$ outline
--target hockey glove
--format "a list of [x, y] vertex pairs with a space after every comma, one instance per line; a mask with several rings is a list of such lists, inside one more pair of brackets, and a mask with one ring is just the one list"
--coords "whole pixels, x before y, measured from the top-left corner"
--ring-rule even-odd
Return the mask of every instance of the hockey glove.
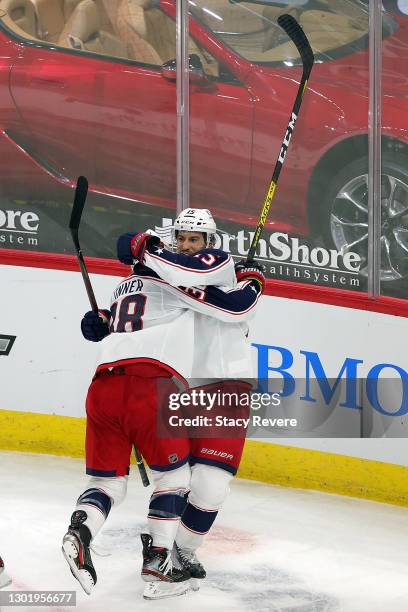
[[235, 270], [238, 283], [239, 282], [244, 280], [248, 280], [252, 281], [258, 293], [263, 293], [265, 286], [264, 266], [253, 260], [248, 261], [246, 260], [242, 260], [235, 264]]
[[127, 233], [123, 234], [118, 238], [117, 245], [117, 254], [119, 261], [125, 264], [132, 265], [136, 259], [141, 263], [143, 263], [143, 258], [146, 247], [160, 244], [160, 238], [147, 232], [141, 232], [139, 233]]
[[98, 313], [89, 310], [84, 316], [81, 322], [81, 330], [84, 337], [86, 339], [93, 342], [99, 342], [109, 334], [109, 323], [111, 314], [109, 310], [99, 310]]

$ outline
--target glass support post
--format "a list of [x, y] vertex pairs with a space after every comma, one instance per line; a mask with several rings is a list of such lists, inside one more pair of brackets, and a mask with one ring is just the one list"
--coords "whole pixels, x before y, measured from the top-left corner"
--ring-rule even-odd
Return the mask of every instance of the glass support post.
[[382, 49], [382, 0], [371, 0], [369, 4], [369, 90], [368, 145], [368, 296], [374, 299], [380, 295], [381, 244], [381, 71]]
[[189, 206], [190, 184], [189, 131], [189, 41], [188, 35], [189, 25], [189, 4], [188, 0], [176, 0], [176, 50], [177, 88], [177, 214]]

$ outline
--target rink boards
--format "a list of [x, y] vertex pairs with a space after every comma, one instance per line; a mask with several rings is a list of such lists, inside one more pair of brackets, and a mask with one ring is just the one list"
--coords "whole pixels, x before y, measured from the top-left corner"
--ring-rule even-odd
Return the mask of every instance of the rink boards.
[[[267, 295], [263, 297], [262, 304], [251, 327], [251, 338], [254, 360], [259, 376], [282, 376], [303, 382], [316, 374], [323, 376], [323, 383], [356, 374], [363, 385], [366, 377], [386, 375], [397, 379], [401, 394], [393, 413], [380, 402], [376, 409], [370, 409], [370, 439], [359, 439], [354, 429], [349, 440], [344, 435], [335, 414], [322, 427], [303, 431], [300, 437], [290, 437], [281, 433], [272, 433], [269, 439], [248, 440], [239, 476], [284, 485], [325, 490], [408, 505], [408, 459], [405, 441], [408, 405], [405, 395], [405, 378], [408, 368], [406, 349], [408, 321], [405, 317]], [[78, 322], [89, 308], [79, 272], [2, 265], [0, 269], [4, 305], [0, 337], [16, 337], [8, 355], [1, 355], [1, 376], [0, 448], [75, 456], [83, 456], [84, 420], [84, 398], [94, 367], [97, 345], [83, 341]], [[100, 307], [108, 305], [110, 294], [119, 277], [93, 274], [92, 280]], [[292, 396], [296, 406], [308, 411], [314, 402], [301, 400], [305, 393]], [[354, 424], [361, 417], [350, 402], [346, 421]], [[374, 439], [385, 434], [388, 438]]]

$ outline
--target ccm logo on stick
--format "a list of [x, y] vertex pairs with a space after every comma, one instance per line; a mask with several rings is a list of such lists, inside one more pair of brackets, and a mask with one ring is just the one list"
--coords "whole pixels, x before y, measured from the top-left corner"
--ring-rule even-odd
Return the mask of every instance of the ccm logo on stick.
[[287, 151], [292, 135], [295, 125], [297, 119], [297, 115], [293, 112], [292, 113], [291, 119], [289, 122], [285, 136], [282, 145], [279, 156], [278, 161], [282, 163], [284, 162]]

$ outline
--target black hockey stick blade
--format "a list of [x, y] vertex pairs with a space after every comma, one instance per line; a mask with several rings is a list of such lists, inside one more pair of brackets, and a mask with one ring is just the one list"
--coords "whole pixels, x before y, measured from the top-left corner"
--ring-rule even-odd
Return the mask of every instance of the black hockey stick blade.
[[309, 42], [303, 30], [294, 17], [288, 14], [280, 15], [277, 21], [278, 21], [279, 26], [283, 29], [295, 45], [301, 57], [304, 71], [308, 75], [310, 74], [314, 61], [314, 55]]
[[69, 226], [70, 230], [78, 230], [88, 191], [88, 183], [87, 179], [83, 176], [79, 176], [77, 180], [73, 206], [70, 219]]
[[73, 206], [70, 219], [69, 226], [77, 255], [78, 261], [90, 304], [94, 312], [98, 312], [98, 307], [81, 249], [79, 239], [78, 231], [88, 191], [88, 180], [83, 176], [78, 177], [75, 193]]

